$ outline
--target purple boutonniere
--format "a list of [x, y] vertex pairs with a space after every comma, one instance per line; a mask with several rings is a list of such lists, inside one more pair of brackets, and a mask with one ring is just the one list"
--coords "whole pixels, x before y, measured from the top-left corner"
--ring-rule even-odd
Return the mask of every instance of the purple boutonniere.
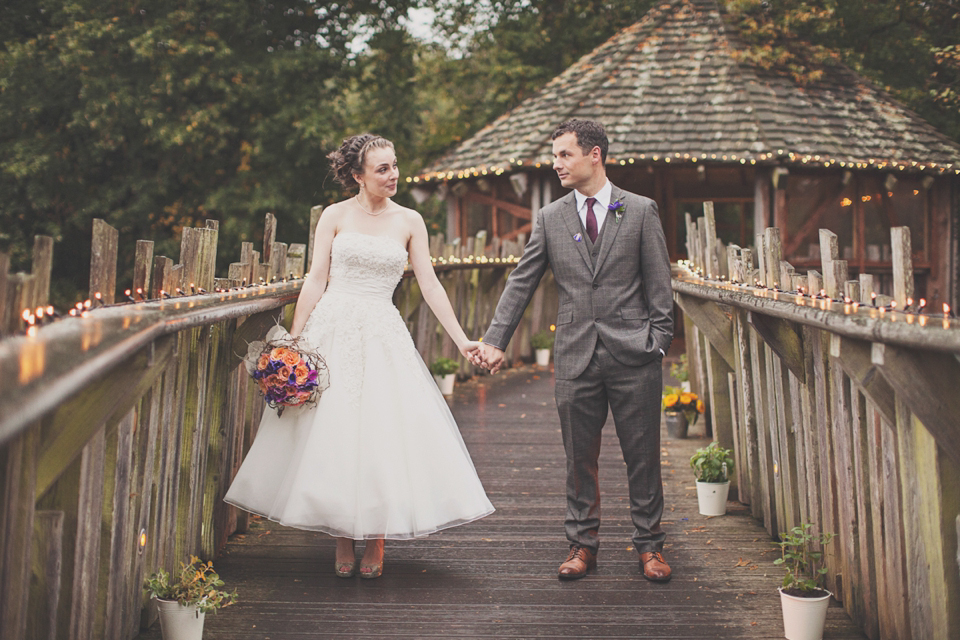
[[623, 214], [625, 210], [625, 204], [618, 200], [609, 205], [608, 208], [609, 211], [614, 213], [617, 221], [619, 223]]
[[582, 236], [580, 233], [576, 233], [573, 237], [573, 239], [577, 242], [581, 242], [582, 240]]

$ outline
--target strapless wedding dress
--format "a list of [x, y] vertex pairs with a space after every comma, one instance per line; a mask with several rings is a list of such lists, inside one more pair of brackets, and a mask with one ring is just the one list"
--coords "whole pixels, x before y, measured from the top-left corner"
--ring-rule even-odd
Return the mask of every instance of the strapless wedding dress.
[[341, 231], [332, 243], [329, 285], [302, 330], [302, 338], [326, 359], [331, 383], [314, 407], [286, 408], [280, 417], [274, 409], [266, 408], [256, 438], [224, 500], [285, 525], [356, 539], [374, 538], [407, 539], [478, 519], [494, 512], [446, 402], [420, 356], [391, 297], [407, 264], [407, 250], [392, 238]]

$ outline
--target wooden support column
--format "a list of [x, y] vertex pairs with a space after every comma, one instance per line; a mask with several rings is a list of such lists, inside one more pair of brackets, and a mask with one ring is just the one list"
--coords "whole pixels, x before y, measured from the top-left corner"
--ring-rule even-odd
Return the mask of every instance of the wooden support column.
[[953, 518], [960, 504], [960, 475], [957, 471], [957, 462], [945, 459], [931, 433], [911, 412], [906, 403], [897, 402], [898, 459], [902, 482], [903, 526], [907, 544], [906, 564], [909, 588], [909, 604], [910, 638], [952, 638], [960, 634], [960, 580], [954, 567], [950, 566], [958, 542], [953, 536]]
[[717, 303], [702, 300], [681, 294], [675, 294], [675, 300], [684, 312], [707, 338], [718, 354], [731, 369], [735, 366], [735, 361], [732, 342], [732, 323], [729, 315], [722, 310]]
[[28, 612], [27, 637], [48, 640], [57, 640], [57, 611], [59, 603], [61, 583], [61, 570], [63, 551], [63, 535], [64, 513], [60, 511], [36, 511], [34, 521], [30, 599], [31, 604]]
[[[734, 325], [737, 347], [735, 351], [738, 364], [734, 368], [737, 378], [737, 387], [739, 394], [738, 406], [741, 423], [743, 457], [740, 461], [740, 477], [742, 481], [739, 497], [742, 502], [749, 501], [753, 517], [759, 520], [763, 518], [762, 497], [762, 485], [760, 468], [757, 429], [757, 412], [752, 381], [752, 361], [750, 349], [749, 328], [745, 321], [745, 314], [741, 311], [736, 311], [734, 317]], [[749, 498], [745, 492], [749, 486]]]
[[[730, 390], [728, 384], [728, 375], [732, 374], [733, 370], [712, 345], [708, 344], [705, 350], [709, 392], [709, 405], [710, 419], [713, 431], [713, 439], [717, 441], [722, 448], [735, 450], [732, 416], [732, 408], [730, 400]], [[736, 473], [731, 478], [731, 487], [738, 486]]]
[[766, 385], [766, 368], [763, 342], [756, 331], [749, 331], [753, 395], [755, 401], [759, 468], [760, 472], [759, 476], [760, 496], [764, 525], [771, 537], [777, 537], [780, 531], [776, 508], [776, 496], [773, 467], [774, 463], [768, 430], [765, 426], [768, 414], [768, 400]]
[[960, 431], [957, 427], [960, 410], [960, 396], [957, 392], [956, 381], [960, 379], [960, 362], [951, 354], [935, 352], [920, 352], [874, 342], [872, 350], [872, 363], [877, 366], [897, 395], [920, 420], [943, 450], [956, 464], [960, 464]]

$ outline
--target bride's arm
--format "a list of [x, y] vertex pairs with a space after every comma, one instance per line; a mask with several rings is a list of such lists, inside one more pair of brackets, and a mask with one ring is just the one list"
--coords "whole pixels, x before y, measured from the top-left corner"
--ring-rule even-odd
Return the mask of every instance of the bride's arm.
[[426, 226], [421, 216], [413, 211], [409, 212], [412, 229], [408, 247], [410, 262], [423, 297], [447, 333], [453, 340], [460, 352], [465, 355], [476, 350], [479, 344], [468, 339], [459, 322], [447, 295], [435, 273], [429, 252], [429, 241]]
[[333, 205], [324, 211], [317, 224], [314, 240], [313, 257], [308, 274], [302, 286], [296, 305], [290, 333], [294, 337], [299, 336], [310, 314], [325, 291], [329, 274], [331, 246], [335, 235], [337, 215]]

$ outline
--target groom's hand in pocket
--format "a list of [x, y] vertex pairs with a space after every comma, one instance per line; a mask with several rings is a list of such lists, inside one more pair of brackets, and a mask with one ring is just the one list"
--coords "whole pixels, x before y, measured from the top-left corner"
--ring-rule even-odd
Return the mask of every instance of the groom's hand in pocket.
[[491, 373], [497, 373], [500, 369], [503, 363], [504, 352], [498, 348], [488, 344], [482, 344], [481, 349], [481, 356], [484, 363], [484, 367], [488, 369]]

